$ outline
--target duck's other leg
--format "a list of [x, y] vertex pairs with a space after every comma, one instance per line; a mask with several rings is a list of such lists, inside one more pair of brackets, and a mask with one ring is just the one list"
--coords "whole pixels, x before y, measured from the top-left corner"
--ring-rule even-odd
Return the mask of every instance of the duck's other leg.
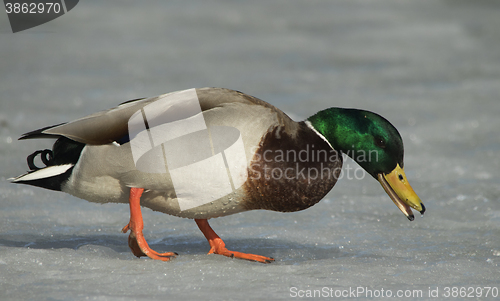
[[131, 249], [133, 254], [138, 257], [145, 256], [158, 260], [167, 261], [179, 254], [172, 252], [162, 253], [158, 253], [150, 248], [147, 243], [144, 237], [142, 232], [143, 228], [143, 221], [140, 204], [140, 199], [142, 194], [144, 190], [143, 188], [131, 188], [130, 191], [129, 203], [130, 205], [130, 221], [122, 230], [123, 234], [131, 230], [128, 240], [130, 249]]
[[208, 254], [216, 254], [223, 255], [228, 257], [244, 259], [264, 263], [270, 263], [275, 260], [270, 257], [266, 257], [264, 256], [244, 253], [232, 251], [228, 250], [225, 246], [225, 244], [222, 240], [213, 230], [208, 223], [207, 219], [194, 219], [199, 228], [203, 233], [210, 244], [211, 248]]

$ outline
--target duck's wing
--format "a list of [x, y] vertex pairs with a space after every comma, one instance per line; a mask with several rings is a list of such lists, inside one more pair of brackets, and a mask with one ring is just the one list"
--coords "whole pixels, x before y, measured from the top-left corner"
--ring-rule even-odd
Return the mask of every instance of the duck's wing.
[[[128, 134], [128, 122], [132, 115], [145, 106], [159, 99], [178, 92], [174, 92], [154, 97], [138, 99], [125, 102], [114, 108], [104, 111], [98, 112], [70, 122], [47, 127], [23, 134], [19, 139], [46, 138], [64, 136], [75, 141], [86, 144], [97, 145], [107, 144], [121, 139]], [[278, 124], [287, 125], [291, 123], [293, 124], [292, 120], [281, 111], [273, 106], [259, 99], [237, 91], [220, 88], [203, 88], [196, 90], [202, 112], [204, 112], [228, 104], [239, 103], [264, 107], [277, 114]]]
[[130, 117], [138, 110], [149, 103], [159, 98], [157, 97], [143, 99], [138, 99], [126, 102], [114, 108], [104, 111], [98, 112], [70, 122], [47, 127], [23, 134], [19, 139], [46, 138], [64, 136], [80, 143], [97, 145], [110, 143], [126, 135], [128, 130], [127, 123]]

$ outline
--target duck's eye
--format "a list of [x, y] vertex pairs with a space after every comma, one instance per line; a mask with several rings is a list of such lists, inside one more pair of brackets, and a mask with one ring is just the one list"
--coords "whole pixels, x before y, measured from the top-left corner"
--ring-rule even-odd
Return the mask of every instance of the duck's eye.
[[400, 181], [403, 181], [404, 179], [403, 175], [401, 174], [398, 175]]
[[386, 146], [386, 145], [383, 139], [379, 137], [375, 137], [375, 143], [378, 147], [383, 148], [387, 147]]

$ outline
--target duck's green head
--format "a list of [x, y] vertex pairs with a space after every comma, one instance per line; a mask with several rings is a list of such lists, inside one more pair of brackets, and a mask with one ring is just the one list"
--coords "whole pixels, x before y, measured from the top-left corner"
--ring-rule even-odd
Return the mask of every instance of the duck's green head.
[[353, 159], [367, 172], [380, 182], [387, 193], [398, 207], [410, 220], [414, 219], [410, 206], [423, 214], [426, 209], [408, 182], [403, 167], [403, 161], [404, 151], [402, 138], [397, 130], [391, 123], [381, 116], [372, 112], [354, 109], [331, 108], [319, 112], [307, 119], [320, 134], [324, 136], [335, 150], [341, 151]]

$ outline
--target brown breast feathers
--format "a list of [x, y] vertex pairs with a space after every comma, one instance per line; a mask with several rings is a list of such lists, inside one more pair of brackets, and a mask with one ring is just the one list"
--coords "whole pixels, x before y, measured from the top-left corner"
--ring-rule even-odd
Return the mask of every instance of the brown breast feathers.
[[332, 149], [329, 144], [310, 129], [305, 123], [301, 122], [295, 136], [286, 133], [278, 126], [273, 128], [263, 137], [248, 169], [248, 178], [244, 186], [246, 197], [243, 205], [247, 210], [262, 209], [285, 212], [292, 212], [305, 209], [319, 202], [334, 186], [340, 173], [342, 165], [342, 157], [340, 153]]

